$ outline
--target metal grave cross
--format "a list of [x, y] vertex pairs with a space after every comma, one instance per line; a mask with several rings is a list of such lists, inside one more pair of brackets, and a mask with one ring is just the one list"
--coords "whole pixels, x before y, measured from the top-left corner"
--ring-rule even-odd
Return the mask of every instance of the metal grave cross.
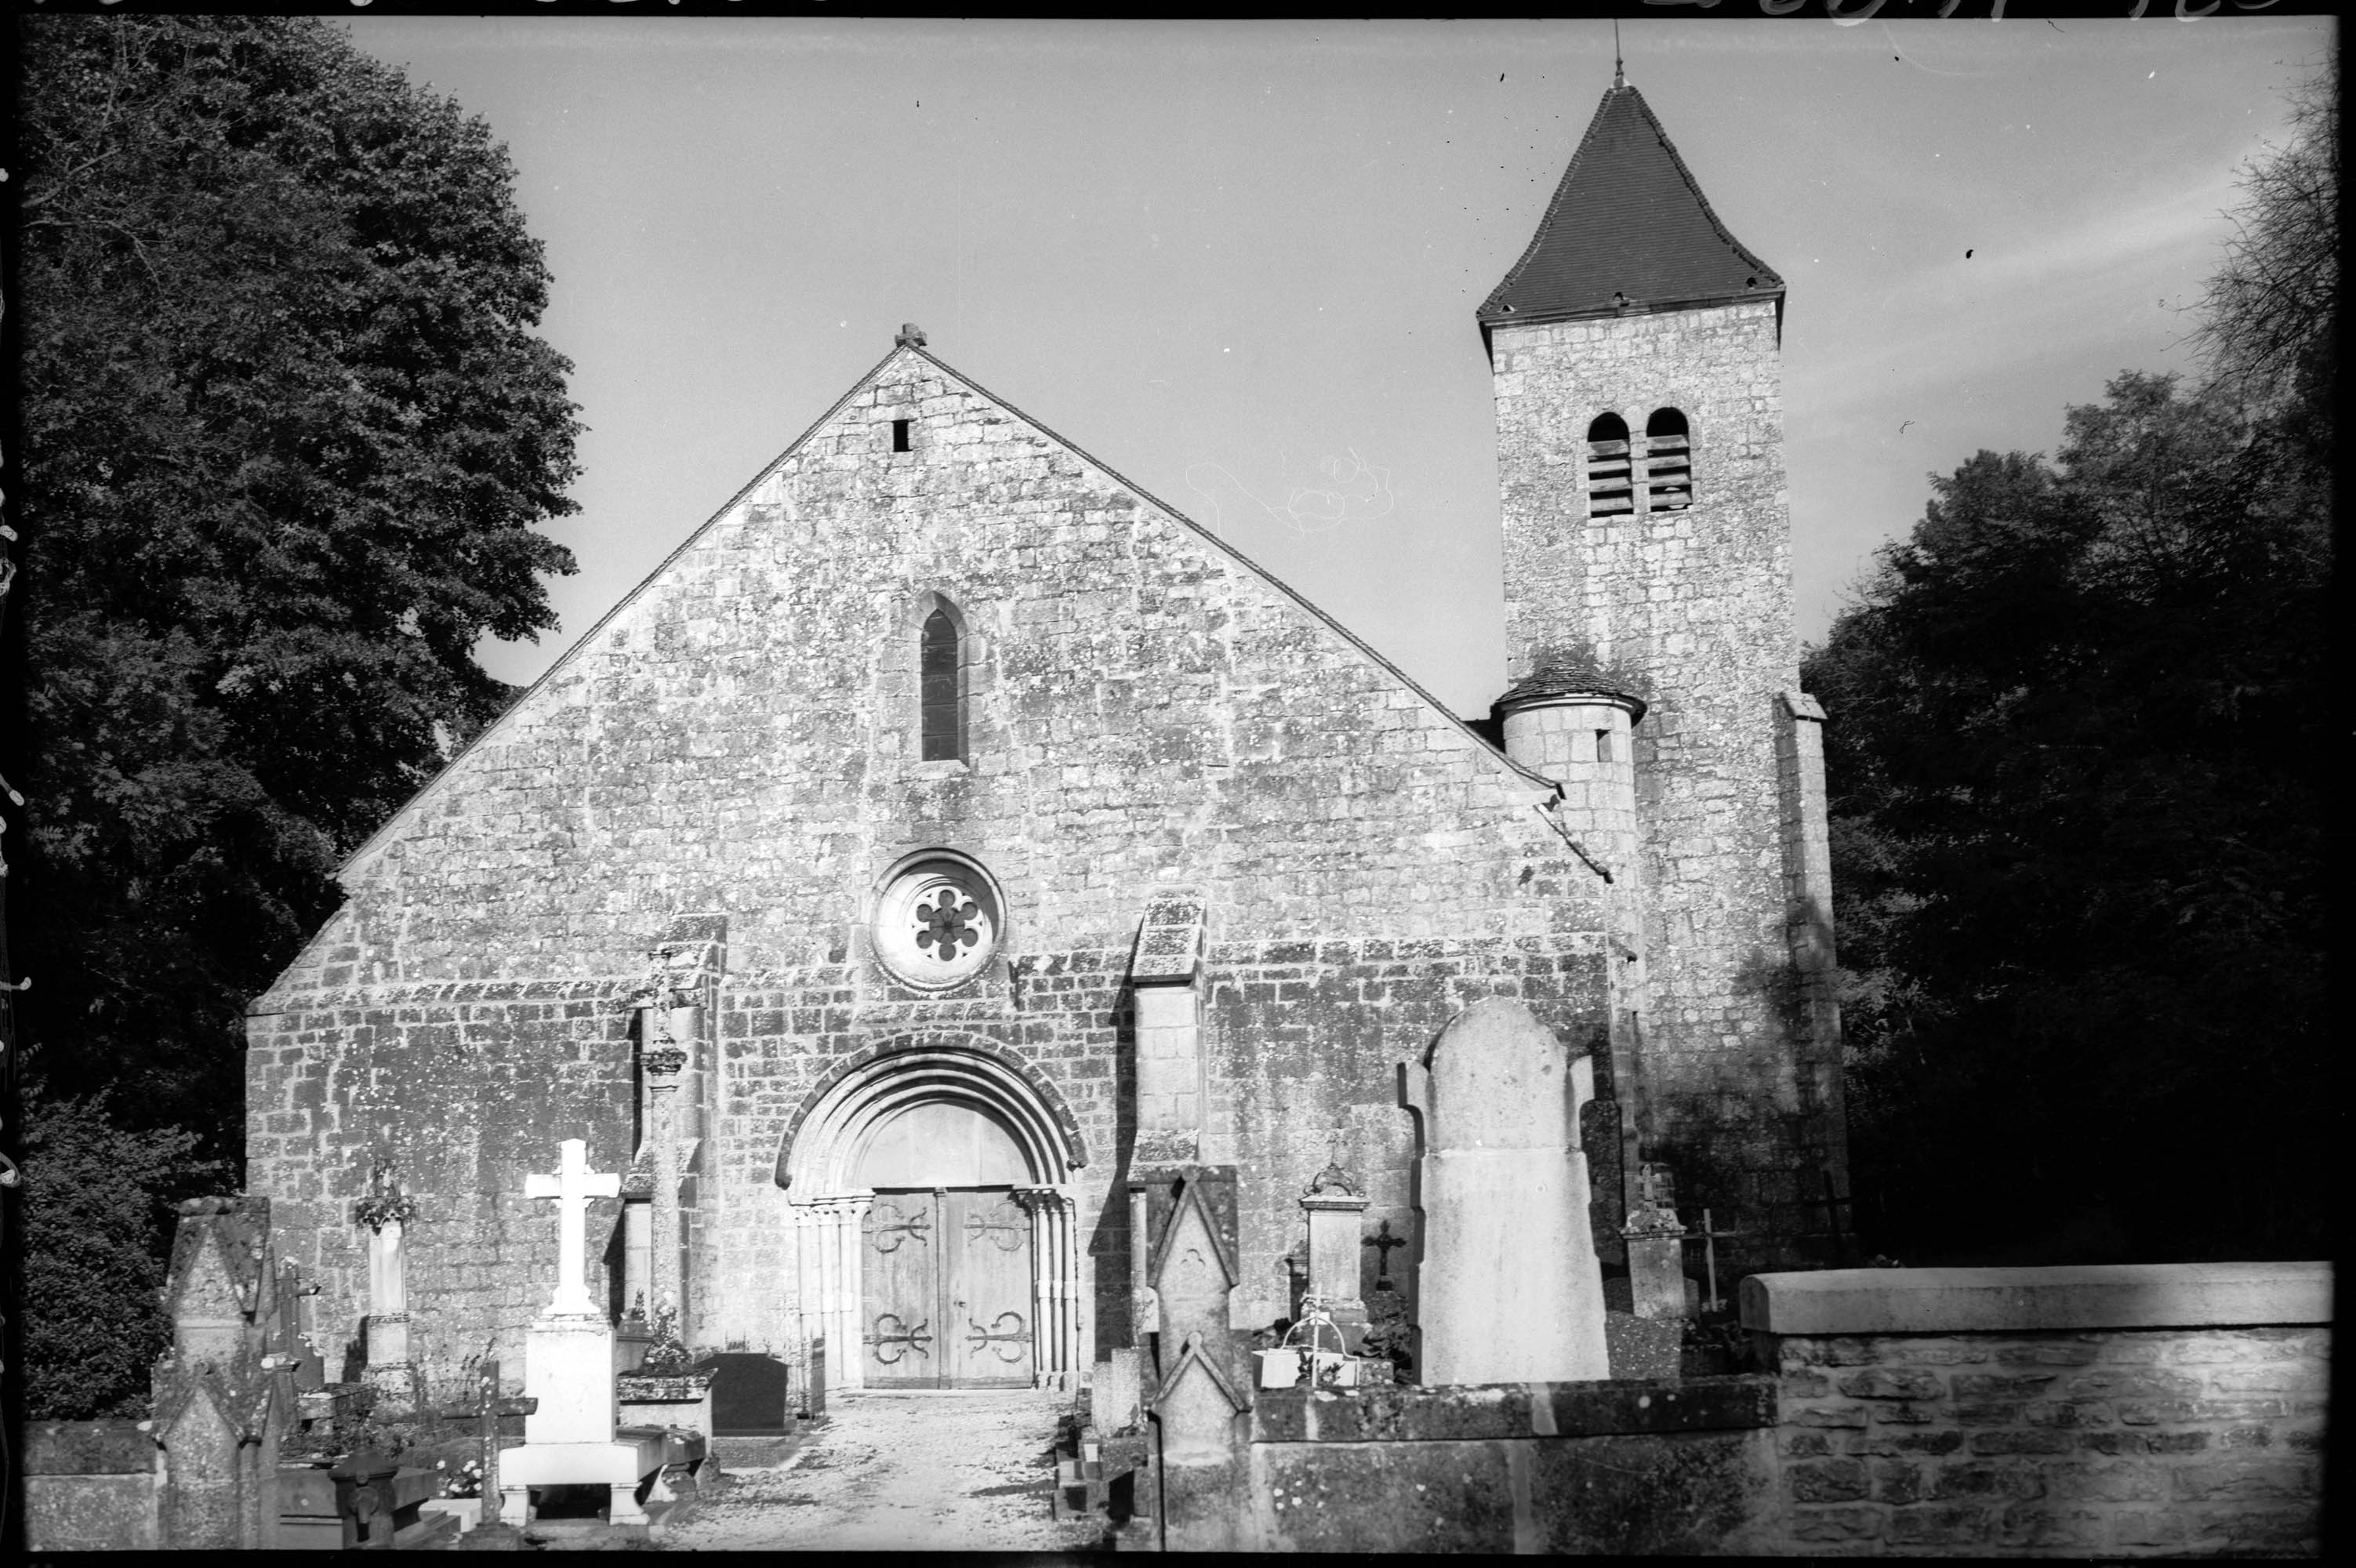
[[1705, 1245], [1707, 1271], [1709, 1287], [1708, 1297], [1702, 1309], [1712, 1314], [1722, 1311], [1725, 1305], [1719, 1294], [1719, 1279], [1716, 1263], [1715, 1244], [1717, 1240], [1741, 1236], [1747, 1233], [1736, 1231], [1720, 1231], [1714, 1229], [1710, 1209], [1703, 1208], [1701, 1227], [1684, 1231], [1681, 1240], [1701, 1240]]
[[1392, 1235], [1390, 1220], [1385, 1219], [1380, 1224], [1378, 1234], [1365, 1239], [1361, 1245], [1378, 1249], [1378, 1280], [1387, 1280], [1388, 1252], [1393, 1249], [1408, 1245], [1408, 1238]]
[[593, 1173], [587, 1169], [585, 1139], [562, 1140], [559, 1170], [556, 1175], [527, 1175], [526, 1196], [530, 1198], [555, 1198], [559, 1205], [560, 1232], [559, 1282], [548, 1312], [552, 1314], [592, 1315], [597, 1310], [585, 1287], [585, 1208], [590, 1197], [619, 1196], [620, 1173]]
[[530, 1415], [537, 1412], [537, 1398], [499, 1396], [499, 1362], [487, 1359], [478, 1365], [475, 1401], [452, 1406], [443, 1412], [447, 1420], [476, 1420], [479, 1424], [479, 1523], [488, 1525], [500, 1523], [500, 1491], [498, 1475], [498, 1418], [504, 1415]]

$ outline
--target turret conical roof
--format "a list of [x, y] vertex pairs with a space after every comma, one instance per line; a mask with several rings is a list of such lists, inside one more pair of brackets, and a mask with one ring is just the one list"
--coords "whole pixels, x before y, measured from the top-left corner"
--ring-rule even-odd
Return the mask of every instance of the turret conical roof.
[[1617, 84], [1607, 91], [1526, 251], [1476, 313], [1484, 328], [1499, 324], [1612, 313], [1625, 306], [1693, 305], [1730, 299], [1782, 297], [1783, 279], [1725, 229], [1636, 88]]

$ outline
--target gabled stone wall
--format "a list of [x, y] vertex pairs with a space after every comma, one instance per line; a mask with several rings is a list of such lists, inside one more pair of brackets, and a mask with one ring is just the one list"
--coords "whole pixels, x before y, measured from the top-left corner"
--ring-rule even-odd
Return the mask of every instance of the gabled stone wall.
[[[422, 1208], [409, 1233], [413, 1333], [430, 1378], [487, 1348], [512, 1362], [521, 1327], [545, 1297], [554, 1226], [519, 1196], [562, 1137], [587, 1137], [596, 1169], [623, 1168], [637, 1132], [627, 993], [677, 916], [725, 914], [726, 957], [710, 1013], [715, 1070], [697, 1191], [690, 1316], [698, 1343], [790, 1344], [794, 1197], [776, 1185], [780, 1142], [807, 1097], [846, 1057], [911, 1030], [959, 1030], [1037, 1069], [1077, 1122], [1089, 1155], [1077, 1182], [1090, 1297], [1108, 1303], [1093, 1351], [1126, 1342], [1123, 1204], [1108, 1200], [1130, 1136], [1129, 958], [1156, 888], [1199, 887], [1206, 905], [1205, 1048], [1217, 1090], [1202, 1156], [1244, 1163], [1248, 1262], [1237, 1310], [1263, 1322], [1289, 1309], [1279, 1263], [1291, 1195], [1342, 1146], [1403, 1215], [1409, 1128], [1391, 1068], [1467, 1000], [1499, 991], [1527, 996], [1561, 1033], [1583, 1036], [1604, 1015], [1599, 880], [1539, 807], [1552, 796], [1374, 654], [1226, 548], [920, 352], [901, 351], [714, 519], [353, 859], [347, 904], [250, 1020], [251, 1180], [315, 1235], [297, 1254], [353, 1304], [363, 1275], [348, 1209], [375, 1157], [395, 1157]], [[866, 933], [879, 877], [913, 850], [955, 849], [988, 868], [1005, 894], [1005, 961], [946, 993], [911, 992], [875, 961]], [[965, 622], [966, 758], [922, 761], [914, 652], [924, 609], [947, 596]], [[913, 421], [912, 451], [891, 449], [897, 418]]]

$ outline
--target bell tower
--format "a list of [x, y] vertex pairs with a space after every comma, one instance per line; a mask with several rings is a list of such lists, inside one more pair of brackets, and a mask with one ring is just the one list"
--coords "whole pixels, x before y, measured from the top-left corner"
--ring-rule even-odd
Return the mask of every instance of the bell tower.
[[1509, 753], [1564, 784], [1561, 819], [1612, 874], [1617, 986], [1612, 1053], [1632, 1208], [1640, 1161], [1671, 1165], [1689, 1225], [1709, 1206], [1717, 1228], [1746, 1234], [1719, 1251], [1743, 1269], [1835, 1259], [1849, 1227], [1837, 1022], [1831, 1002], [1831, 927], [1818, 709], [1798, 690], [1779, 366], [1784, 281], [1727, 231], [1638, 91], [1614, 78], [1527, 247], [1477, 313], [1494, 373], [1503, 523], [1509, 688], [1500, 703]]

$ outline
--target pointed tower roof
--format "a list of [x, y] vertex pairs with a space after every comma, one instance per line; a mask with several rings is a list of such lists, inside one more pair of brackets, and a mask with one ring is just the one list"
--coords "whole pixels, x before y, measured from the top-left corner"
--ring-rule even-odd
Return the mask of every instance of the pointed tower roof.
[[1725, 229], [1636, 88], [1616, 83], [1604, 95], [1527, 249], [1476, 313], [1484, 331], [1497, 323], [1553, 320], [1615, 312], [1626, 306], [1681, 306], [1783, 295], [1783, 279]]

